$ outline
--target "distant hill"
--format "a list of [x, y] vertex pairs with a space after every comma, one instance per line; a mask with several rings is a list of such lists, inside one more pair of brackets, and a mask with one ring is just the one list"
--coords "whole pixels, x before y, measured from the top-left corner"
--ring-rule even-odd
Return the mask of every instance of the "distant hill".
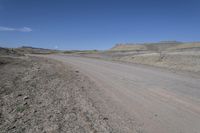
[[58, 52], [58, 50], [54, 50], [41, 48], [37, 48], [28, 46], [24, 46], [14, 49], [21, 53], [26, 54], [47, 54], [51, 53]]
[[200, 42], [184, 43], [185, 42], [171, 41], [161, 41], [163, 42], [151, 43], [144, 43], [138, 44], [140, 43], [134, 44], [135, 43], [121, 44], [116, 44], [112, 49], [111, 47], [110, 51], [170, 51], [183, 50], [198, 49], [199, 51], [200, 47]]

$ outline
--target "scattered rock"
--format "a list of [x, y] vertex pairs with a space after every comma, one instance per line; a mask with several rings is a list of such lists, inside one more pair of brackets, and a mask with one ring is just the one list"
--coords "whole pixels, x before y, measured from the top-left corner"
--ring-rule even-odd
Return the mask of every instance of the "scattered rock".
[[108, 118], [106, 117], [104, 117], [103, 120], [108, 120]]
[[19, 97], [23, 95], [21, 94], [20, 92], [17, 96]]
[[30, 99], [28, 98], [30, 97], [26, 96], [22, 99], [25, 100]]
[[[6, 87], [5, 91], [1, 89], [1, 94], [4, 99], [0, 99], [0, 132], [39, 132], [43, 133], [52, 132], [58, 133], [59, 132], [106, 132], [110, 129], [104, 120], [108, 120], [102, 116], [98, 118], [99, 112], [93, 105], [93, 100], [89, 99], [85, 87], [88, 88], [92, 85], [88, 79], [83, 82], [87, 84], [80, 84], [84, 81], [78, 70], [70, 69], [72, 68], [67, 69], [58, 62], [52, 61], [47, 62], [47, 59], [41, 59], [34, 57], [24, 59], [13, 59], [14, 63], [10, 63], [5, 67], [0, 66], [1, 67], [0, 72], [3, 74], [0, 74], [0, 88], [4, 88]], [[35, 70], [36, 66], [41, 66], [39, 71]], [[4, 83], [5, 81], [9, 81], [8, 83]], [[1, 111], [2, 107], [5, 111]], [[26, 82], [28, 78], [29, 82]], [[85, 115], [84, 112], [88, 112]], [[9, 90], [9, 93], [6, 92]], [[9, 83], [9, 87], [7, 84]]]
[[24, 101], [23, 105], [27, 105], [29, 103], [25, 102]]
[[13, 126], [9, 129], [15, 129], [16, 127], [17, 126]]

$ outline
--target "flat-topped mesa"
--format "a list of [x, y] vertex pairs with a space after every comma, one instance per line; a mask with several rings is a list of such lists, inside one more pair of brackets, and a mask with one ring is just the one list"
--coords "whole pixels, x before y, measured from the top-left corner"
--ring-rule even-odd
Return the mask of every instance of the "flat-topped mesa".
[[128, 43], [124, 44], [120, 43], [121, 44], [116, 44], [112, 49], [111, 47], [110, 51], [132, 51], [143, 50], [147, 50], [144, 45], [133, 43]]
[[112, 48], [111, 47], [110, 51], [161, 51], [176, 50], [174, 51], [179, 50], [188, 50], [193, 49], [200, 50], [200, 42], [187, 42], [171, 41], [160, 41], [162, 42], [150, 43], [123, 43], [125, 44], [121, 43], [117, 44]]

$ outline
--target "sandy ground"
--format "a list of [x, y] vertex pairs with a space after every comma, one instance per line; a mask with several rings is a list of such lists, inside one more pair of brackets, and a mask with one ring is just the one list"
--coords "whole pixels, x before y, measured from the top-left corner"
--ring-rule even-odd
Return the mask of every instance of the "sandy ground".
[[112, 127], [119, 128], [118, 132], [127, 132], [150, 133], [198, 133], [200, 129], [199, 125], [200, 121], [200, 99], [199, 101], [200, 93], [200, 79], [192, 77], [188, 75], [173, 73], [170, 71], [142, 65], [131, 65], [106, 61], [88, 58], [75, 57], [56, 55], [51, 55], [47, 57], [61, 61], [66, 64], [70, 64], [87, 76], [96, 84], [99, 89], [101, 95], [96, 95], [95, 99], [104, 105], [100, 108], [101, 112], [106, 112], [108, 120], [109, 118], [108, 124]]

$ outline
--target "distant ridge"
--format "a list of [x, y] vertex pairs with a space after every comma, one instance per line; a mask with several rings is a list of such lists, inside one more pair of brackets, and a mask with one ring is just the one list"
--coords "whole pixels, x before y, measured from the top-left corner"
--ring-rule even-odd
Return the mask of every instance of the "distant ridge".
[[182, 44], [184, 42], [176, 41], [161, 41], [156, 43], [160, 44], [162, 43], [167, 44]]
[[18, 48], [27, 49], [34, 49], [47, 50], [51, 50], [53, 49], [40, 48], [29, 46], [23, 46]]

